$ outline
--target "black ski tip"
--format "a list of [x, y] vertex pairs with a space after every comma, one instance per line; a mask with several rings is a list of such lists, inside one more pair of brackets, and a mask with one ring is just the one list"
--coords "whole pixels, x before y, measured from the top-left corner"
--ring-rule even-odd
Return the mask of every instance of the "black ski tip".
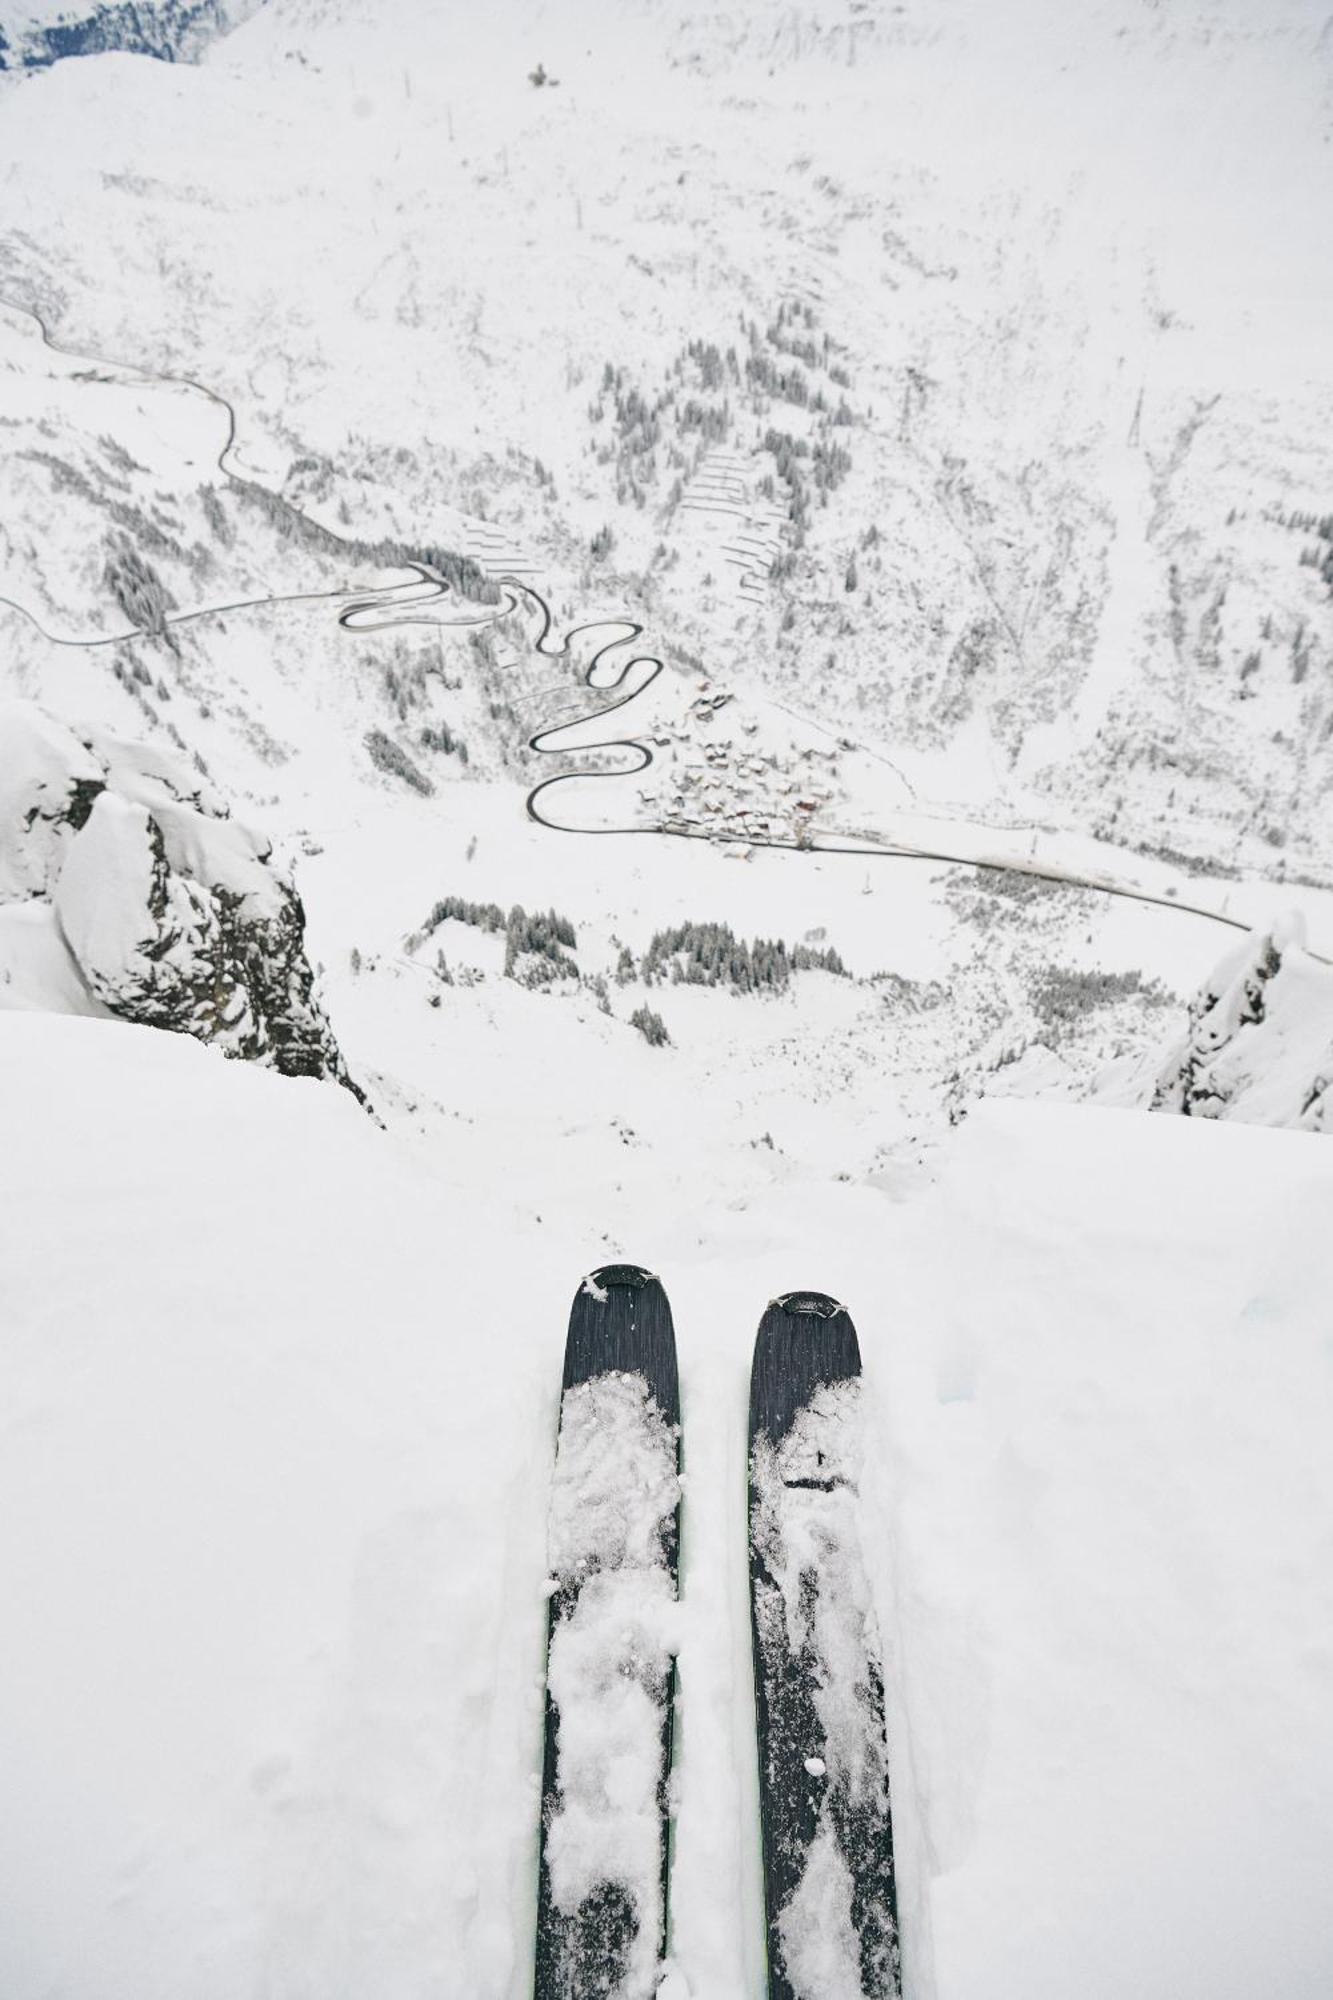
[[584, 1281], [584, 1288], [595, 1298], [597, 1291], [607, 1291], [614, 1287], [640, 1291], [657, 1282], [655, 1276], [644, 1267], [631, 1264], [611, 1264], [599, 1268], [591, 1273]]
[[562, 1387], [566, 1389], [609, 1372], [640, 1374], [645, 1378], [656, 1405], [670, 1423], [679, 1423], [680, 1403], [674, 1331], [669, 1301], [659, 1281], [646, 1267], [620, 1262], [598, 1268], [584, 1278], [574, 1296], [569, 1319]]
[[781, 1295], [770, 1303], [770, 1310], [779, 1310], [790, 1316], [814, 1317], [822, 1319], [832, 1319], [844, 1310], [840, 1303], [827, 1294], [809, 1291], [799, 1291]]
[[827, 1294], [806, 1290], [782, 1294], [768, 1305], [757, 1332], [752, 1370], [749, 1420], [751, 1441], [765, 1433], [776, 1446], [820, 1386], [857, 1377], [862, 1372], [856, 1329], [844, 1306]]

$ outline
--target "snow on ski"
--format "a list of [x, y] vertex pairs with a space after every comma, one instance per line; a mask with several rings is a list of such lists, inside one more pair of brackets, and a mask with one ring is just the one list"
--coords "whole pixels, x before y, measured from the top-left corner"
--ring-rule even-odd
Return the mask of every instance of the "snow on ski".
[[672, 1615], [677, 1592], [680, 1485], [679, 1396], [673, 1325], [667, 1298], [657, 1279], [638, 1267], [618, 1264], [591, 1273], [576, 1295], [570, 1314], [548, 1535], [551, 1588], [534, 2000], [649, 2000], [658, 1983], [666, 1946], [669, 1776], [674, 1694]]
[[882, 1658], [861, 1554], [857, 1520], [861, 1452], [861, 1366], [855, 1326], [836, 1301], [818, 1292], [796, 1292], [770, 1303], [758, 1329], [751, 1380], [749, 1476], [750, 1577], [770, 2000], [897, 2000], [900, 1982]]

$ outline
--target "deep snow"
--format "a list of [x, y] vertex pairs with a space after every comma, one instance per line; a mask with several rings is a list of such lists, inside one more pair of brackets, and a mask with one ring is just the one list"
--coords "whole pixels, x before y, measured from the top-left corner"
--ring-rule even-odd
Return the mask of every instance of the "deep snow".
[[[543, 1835], [555, 1922], [574, 1920], [574, 1937], [591, 1939], [597, 1964], [612, 1956], [600, 1920], [576, 1924], [582, 1906], [611, 1885], [624, 1902], [630, 1941], [622, 1973], [625, 2000], [652, 2000], [667, 1916], [663, 1906], [662, 1789], [667, 1777], [662, 1730], [671, 1689], [676, 1588], [665, 1552], [681, 1497], [675, 1429], [658, 1408], [641, 1373], [607, 1372], [570, 1387], [563, 1393], [548, 1513], [549, 1589], [567, 1595], [551, 1629], [546, 1676], [556, 1727], [552, 1802]], [[567, 1984], [581, 1961], [578, 1949], [557, 1956]]]
[[742, 1502], [749, 1342], [765, 1299], [811, 1277], [848, 1300], [861, 1331], [871, 1432], [863, 1533], [886, 1646], [907, 1992], [947, 2000], [1024, 1995], [1323, 1995], [1333, 1954], [1323, 1866], [1333, 1825], [1329, 1564], [1333, 1486], [1327, 1451], [1330, 1154], [1318, 1138], [1088, 1109], [986, 1105], [957, 1134], [939, 1187], [896, 1205], [867, 1189], [814, 1181], [736, 1214], [593, 1176], [551, 1186], [540, 1222], [504, 1196], [504, 1139], [460, 1124], [452, 1154], [423, 1169], [337, 1090], [229, 1064], [189, 1041], [105, 1022], [2, 1016], [5, 1240], [0, 1590], [9, 1612], [0, 1676], [4, 1992], [233, 2000], [237, 1992], [519, 1997], [528, 1979], [539, 1777], [546, 1534], [564, 1311], [579, 1273], [598, 1261], [593, 1214], [663, 1271], [679, 1332], [686, 1456], [673, 1951], [693, 2000], [759, 1992], [761, 1940]]

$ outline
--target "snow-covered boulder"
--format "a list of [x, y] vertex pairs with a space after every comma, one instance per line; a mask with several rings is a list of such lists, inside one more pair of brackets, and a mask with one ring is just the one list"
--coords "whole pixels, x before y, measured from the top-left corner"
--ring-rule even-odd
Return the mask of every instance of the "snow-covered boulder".
[[355, 1090], [328, 1022], [313, 995], [313, 974], [304, 952], [304, 912], [294, 887], [278, 872], [267, 837], [230, 814], [222, 799], [183, 760], [91, 730], [76, 732], [28, 702], [0, 707], [0, 1007], [101, 1014], [193, 1035], [233, 1056], [264, 1063], [285, 1074], [333, 1078]]
[[1254, 933], [1223, 960], [1190, 1005], [1186, 1029], [1159, 1068], [1147, 1097], [1152, 1109], [1315, 1131], [1331, 1129], [1329, 1089], [1333, 1079], [1333, 969], [1306, 952], [1300, 919], [1294, 917], [1273, 929]]
[[13, 701], [0, 709], [0, 903], [48, 893], [74, 833], [85, 824], [94, 801], [106, 784], [106, 771], [79, 739], [34, 704]]

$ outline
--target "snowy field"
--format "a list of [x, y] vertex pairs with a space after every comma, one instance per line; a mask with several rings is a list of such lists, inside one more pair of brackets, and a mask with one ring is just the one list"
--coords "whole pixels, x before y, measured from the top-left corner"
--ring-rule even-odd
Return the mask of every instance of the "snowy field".
[[530, 1980], [546, 1567], [544, 1520], [565, 1311], [581, 1272], [603, 1255], [588, 1213], [603, 1214], [667, 1282], [679, 1331], [686, 1455], [673, 1956], [693, 2000], [759, 1994], [763, 1974], [742, 1495], [749, 1344], [767, 1297], [813, 1278], [847, 1300], [860, 1329], [875, 1432], [867, 1539], [887, 1650], [907, 1988], [914, 1997], [1325, 1994], [1333, 1953], [1324, 1867], [1333, 1833], [1329, 1554], [1333, 1540], [1326, 1212], [1333, 1169], [1318, 1138], [1063, 1107], [996, 1105], [968, 1121], [935, 1188], [905, 1202], [816, 1180], [735, 1212], [670, 1205], [603, 1175], [553, 1181], [540, 1219], [506, 1197], [508, 1162], [493, 1130], [464, 1127], [430, 1171], [333, 1088], [272, 1078], [175, 1039], [114, 1024], [8, 1015], [1, 1024], [7, 1234], [0, 1586], [9, 1613], [0, 1680], [4, 1902], [0, 1990], [19, 1995], [440, 1994], [518, 2000]]

